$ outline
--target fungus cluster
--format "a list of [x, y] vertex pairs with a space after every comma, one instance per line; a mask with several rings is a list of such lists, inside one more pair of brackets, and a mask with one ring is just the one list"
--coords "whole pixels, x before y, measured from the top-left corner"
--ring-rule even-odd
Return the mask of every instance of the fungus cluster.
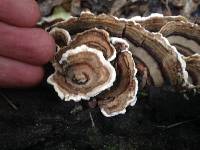
[[135, 103], [136, 99], [137, 87], [137, 80], [135, 77], [137, 71], [133, 60], [132, 55], [128, 50], [128, 46], [121, 38], [121, 40], [113, 38], [111, 39], [108, 32], [102, 29], [93, 28], [74, 34], [70, 34], [66, 29], [55, 27], [49, 32], [54, 38], [58, 47], [58, 51], [53, 61], [53, 66], [55, 66], [55, 73], [48, 78], [48, 82], [53, 85], [58, 94], [60, 98], [66, 101], [72, 100], [76, 101], [85, 100], [90, 100], [96, 98], [103, 114], [106, 116], [112, 116], [120, 113], [124, 113], [127, 106], [131, 104]]
[[[136, 17], [129, 19], [121, 19], [111, 16], [103, 14], [99, 15], [95, 15], [88, 12], [84, 12], [78, 17], [72, 17], [68, 20], [59, 22], [51, 26], [47, 29], [54, 38], [57, 45], [57, 52], [52, 62], [55, 71], [48, 79], [48, 83], [52, 84], [57, 92], [60, 98], [66, 101], [72, 100], [76, 101], [85, 100], [96, 100], [102, 112], [105, 116], [112, 116], [125, 113], [127, 106], [136, 104], [136, 95], [138, 91], [138, 86], [142, 89], [145, 87], [153, 86], [160, 87], [168, 85], [178, 91], [189, 89], [200, 83], [200, 73], [199, 69], [200, 59], [200, 55], [195, 53], [199, 53], [198, 44], [200, 37], [199, 31], [199, 26], [188, 22], [185, 18], [180, 16], [174, 17], [166, 17], [159, 15], [154, 15], [144, 18], [140, 17]], [[187, 55], [183, 54], [183, 51], [189, 51]], [[193, 53], [192, 57], [188, 55]]]

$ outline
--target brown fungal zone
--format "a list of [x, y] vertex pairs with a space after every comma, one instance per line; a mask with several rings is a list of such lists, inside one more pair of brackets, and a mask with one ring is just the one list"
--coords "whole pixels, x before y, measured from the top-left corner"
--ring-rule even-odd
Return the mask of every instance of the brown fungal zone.
[[187, 57], [184, 57], [184, 58], [186, 62], [187, 66], [186, 68], [190, 77], [191, 81], [191, 83], [192, 83], [197, 86], [200, 86], [200, 56], [199, 54], [195, 54]]
[[107, 31], [111, 36], [122, 37], [122, 34], [125, 27], [124, 21], [120, 21], [111, 16], [103, 14], [96, 16], [94, 14], [86, 12], [87, 13], [82, 13], [80, 17], [73, 17], [66, 21], [57, 23], [54, 25], [49, 28], [51, 28], [55, 27], [62, 28], [66, 30], [71, 34], [69, 35], [74, 35], [76, 34], [95, 27], [99, 29], [103, 29]]
[[109, 60], [111, 59], [115, 59], [112, 57], [115, 57], [116, 53], [116, 51], [112, 44], [110, 44], [109, 39], [109, 34], [104, 30], [97, 29], [93, 28], [94, 29], [87, 30], [81, 33], [78, 33], [74, 39], [71, 43], [72, 46], [73, 44], [73, 47], [76, 47], [80, 45], [84, 44], [90, 47], [95, 48], [102, 51], [104, 55], [105, 58]]
[[[146, 66], [152, 66], [147, 70], [149, 70], [151, 77], [153, 80], [153, 84], [158, 87], [163, 86], [165, 80], [169, 81], [172, 86], [180, 88], [184, 84], [187, 82], [186, 79], [184, 64], [184, 60], [180, 60], [179, 56], [171, 45], [164, 40], [164, 38], [159, 35], [154, 34], [147, 31], [138, 24], [133, 21], [126, 20], [122, 20], [106, 15], [100, 15], [96, 16], [90, 13], [82, 13], [80, 17], [78, 18], [75, 17], [70, 19], [67, 21], [58, 23], [51, 27], [57, 27], [65, 29], [72, 35], [92, 28], [96, 28], [103, 29], [110, 33], [111, 36], [115, 36], [124, 38], [129, 40], [130, 49], [133, 54], [133, 56], [139, 58], [143, 62], [144, 62]], [[139, 56], [141, 51], [142, 51], [152, 60], [153, 64], [149, 64], [149, 61], [144, 57]], [[160, 70], [155, 74], [154, 70]], [[157, 76], [159, 76], [159, 80], [156, 80]], [[134, 50], [140, 48], [137, 52]], [[176, 65], [172, 64], [173, 61]], [[174, 68], [168, 68], [169, 66]]]
[[135, 77], [136, 72], [135, 67], [135, 66], [131, 53], [127, 51], [125, 51], [120, 53], [119, 54], [115, 63], [115, 67], [117, 71], [117, 81], [116, 81], [114, 86], [108, 91], [105, 92], [101, 95], [99, 97], [97, 96], [98, 103], [103, 113], [111, 115], [111, 116], [116, 114], [114, 113], [118, 113], [120, 112], [125, 113], [125, 109], [131, 102], [134, 106], [134, 104], [136, 101], [135, 97], [138, 89], [137, 85], [137, 81]]
[[63, 61], [62, 65], [62, 72], [54, 76], [54, 80], [64, 89], [71, 93], [78, 94], [78, 92], [86, 94], [87, 92], [92, 90], [95, 87], [102, 84], [107, 81], [109, 77], [109, 73], [107, 69], [105, 67], [100, 61], [97, 55], [95, 55], [95, 53], [84, 51], [67, 57], [67, 62]]
[[138, 23], [147, 30], [153, 32], [158, 32], [163, 26], [169, 22], [174, 21], [180, 21], [187, 22], [187, 19], [185, 17], [181, 16], [165, 16], [156, 15], [148, 17], [146, 19], [144, 18], [143, 20], [143, 18], [135, 20]]
[[159, 34], [153, 34], [149, 32], [144, 30], [141, 26], [137, 25], [136, 25], [132, 22], [128, 22], [126, 25], [126, 29], [124, 34], [126, 37], [131, 43], [130, 47], [132, 48], [131, 51], [135, 57], [136, 57], [146, 64], [149, 70], [150, 75], [153, 80], [154, 85], [160, 87], [164, 85], [164, 81], [166, 80], [170, 82], [170, 84], [176, 88], [180, 88], [183, 84], [183, 83], [187, 82], [185, 79], [184, 69], [182, 65], [183, 62], [180, 61], [179, 58], [180, 57], [173, 47], [171, 47], [163, 37]]
[[71, 49], [76, 47], [79, 46], [83, 45], [83, 44], [88, 46], [99, 50], [103, 52], [104, 57], [109, 60], [111, 60], [115, 58], [116, 54], [116, 50], [113, 45], [109, 42], [109, 34], [104, 30], [93, 28], [92, 29], [84, 31], [85, 32], [77, 33], [74, 38], [70, 43], [69, 45], [66, 45], [66, 48], [59, 51], [55, 58], [57, 59], [57, 61], [61, 58], [62, 54], [67, 50], [64, 49]]
[[122, 52], [120, 51], [128, 50], [129, 49], [129, 45], [127, 41], [121, 38], [113, 37], [110, 39], [110, 41], [115, 48], [117, 52]]
[[[138, 71], [136, 76], [138, 80], [138, 86], [139, 90], [141, 90], [147, 87], [147, 88], [152, 85], [153, 81], [153, 80], [150, 75], [148, 68], [143, 61], [142, 63], [141, 60], [140, 60], [136, 57], [134, 57], [134, 60], [136, 64], [136, 67]], [[158, 77], [157, 75], [157, 80], [155, 80], [155, 81], [159, 80], [157, 81], [162, 82], [158, 79], [159, 75]], [[154, 85], [156, 85], [155, 82]]]
[[113, 83], [115, 79], [116, 74], [114, 69], [110, 63], [105, 60], [102, 53], [98, 50], [91, 48], [90, 48], [85, 45], [81, 45], [83, 46], [79, 46], [74, 49], [65, 49], [66, 51], [62, 56], [60, 60], [54, 63], [56, 67], [56, 71], [49, 79], [50, 83], [54, 85], [57, 89], [61, 91], [63, 95], [62, 98], [68, 101], [72, 99], [75, 101], [80, 101], [78, 100], [84, 99], [88, 100], [90, 97], [95, 96], [105, 89], [110, 87]]
[[58, 28], [54, 28], [48, 33], [54, 38], [55, 42], [59, 48], [63, 47], [68, 45], [71, 40], [71, 38], [69, 34], [66, 30]]
[[160, 33], [167, 38], [171, 45], [175, 46], [180, 53], [186, 55], [184, 56], [189, 56], [193, 54], [198, 53], [200, 54], [200, 27], [199, 25], [188, 22], [173, 21], [166, 24], [166, 25], [161, 28]]

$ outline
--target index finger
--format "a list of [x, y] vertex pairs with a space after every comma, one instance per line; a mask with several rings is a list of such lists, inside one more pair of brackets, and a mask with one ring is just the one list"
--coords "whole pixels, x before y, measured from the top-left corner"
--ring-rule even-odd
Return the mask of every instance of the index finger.
[[35, 0], [0, 0], [0, 21], [6, 22], [6, 23], [18, 26], [29, 27], [34, 26], [39, 19], [40, 18], [40, 14], [39, 7], [36, 2]]

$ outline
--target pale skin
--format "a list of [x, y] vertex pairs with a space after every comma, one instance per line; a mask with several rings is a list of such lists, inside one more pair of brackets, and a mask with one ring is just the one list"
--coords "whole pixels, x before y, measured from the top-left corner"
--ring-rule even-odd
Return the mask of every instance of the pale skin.
[[37, 85], [43, 79], [44, 71], [42, 66], [45, 64], [53, 57], [55, 49], [55, 44], [53, 39], [48, 33], [41, 29], [35, 27], [36, 23], [40, 18], [40, 13], [39, 8], [35, 0], [0, 0], [0, 88], [17, 87], [27, 87]]

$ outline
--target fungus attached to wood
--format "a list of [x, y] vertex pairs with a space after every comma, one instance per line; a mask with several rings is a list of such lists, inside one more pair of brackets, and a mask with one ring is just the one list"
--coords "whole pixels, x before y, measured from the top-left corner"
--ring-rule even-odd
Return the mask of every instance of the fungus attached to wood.
[[[127, 105], [134, 105], [136, 101], [136, 96], [138, 89], [138, 81], [136, 77], [137, 68], [139, 71], [137, 78], [141, 74], [142, 82], [139, 87], [152, 86], [161, 87], [165, 85], [171, 85], [171, 87], [177, 90], [184, 90], [189, 88], [190, 84], [188, 80], [188, 74], [186, 70], [186, 63], [183, 55], [178, 52], [176, 48], [170, 44], [168, 40], [159, 33], [152, 33], [148, 31], [143, 27], [132, 19], [121, 19], [111, 16], [103, 14], [97, 16], [89, 12], [82, 13], [80, 17], [72, 17], [68, 20], [57, 23], [47, 29], [49, 32], [55, 28], [66, 30], [72, 38], [72, 40], [60, 49], [52, 62], [55, 69], [55, 73], [49, 77], [48, 82], [52, 84], [62, 99], [78, 101], [82, 99], [90, 100], [95, 99], [101, 110], [105, 116], [112, 116], [125, 113]], [[165, 20], [160, 24], [164, 25], [171, 19], [173, 20], [180, 19], [174, 17]], [[162, 27], [159, 23], [158, 28]]]

